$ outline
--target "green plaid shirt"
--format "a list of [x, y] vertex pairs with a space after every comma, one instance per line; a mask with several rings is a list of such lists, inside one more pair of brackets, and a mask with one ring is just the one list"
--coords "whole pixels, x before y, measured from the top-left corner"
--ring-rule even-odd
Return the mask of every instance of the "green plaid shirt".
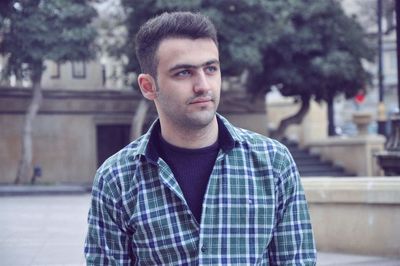
[[316, 265], [316, 253], [307, 205], [297, 168], [287, 148], [275, 141], [255, 133], [234, 127], [225, 119], [218, 114], [220, 133], [220, 150], [210, 177], [203, 204], [201, 223], [197, 223], [186, 202], [182, 192], [169, 167], [157, 154], [152, 143], [154, 132], [159, 129], [159, 122], [155, 123], [147, 133], [111, 157], [98, 170], [94, 181], [91, 204], [88, 219], [88, 232], [85, 244], [85, 254], [88, 265], [266, 265]]

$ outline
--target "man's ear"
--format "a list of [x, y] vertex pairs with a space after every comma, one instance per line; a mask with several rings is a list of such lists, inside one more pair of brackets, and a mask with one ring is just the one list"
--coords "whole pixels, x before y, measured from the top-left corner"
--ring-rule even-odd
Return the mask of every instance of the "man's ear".
[[149, 100], [153, 100], [155, 99], [157, 95], [156, 88], [156, 84], [154, 78], [149, 74], [139, 74], [138, 79], [138, 84], [140, 88], [141, 92], [145, 98]]

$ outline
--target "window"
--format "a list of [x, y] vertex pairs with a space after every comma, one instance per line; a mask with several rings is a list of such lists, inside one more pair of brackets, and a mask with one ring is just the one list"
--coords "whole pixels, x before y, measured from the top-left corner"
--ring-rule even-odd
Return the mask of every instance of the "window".
[[60, 63], [58, 62], [50, 62], [49, 66], [50, 74], [50, 78], [53, 79], [59, 79], [60, 77]]
[[76, 61], [72, 62], [72, 74], [73, 78], [82, 79], [86, 78], [86, 65], [84, 61]]

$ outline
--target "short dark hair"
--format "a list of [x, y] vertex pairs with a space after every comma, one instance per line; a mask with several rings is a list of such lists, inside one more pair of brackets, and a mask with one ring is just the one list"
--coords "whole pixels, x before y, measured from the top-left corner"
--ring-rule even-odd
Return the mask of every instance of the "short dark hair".
[[157, 62], [156, 54], [158, 47], [162, 40], [169, 38], [188, 38], [192, 39], [205, 38], [211, 38], [218, 47], [217, 34], [216, 29], [212, 22], [205, 16], [199, 13], [185, 12], [166, 12], [149, 20], [141, 26], [136, 36], [135, 45], [137, 58], [139, 62], [142, 72], [150, 74], [156, 78], [158, 61]]

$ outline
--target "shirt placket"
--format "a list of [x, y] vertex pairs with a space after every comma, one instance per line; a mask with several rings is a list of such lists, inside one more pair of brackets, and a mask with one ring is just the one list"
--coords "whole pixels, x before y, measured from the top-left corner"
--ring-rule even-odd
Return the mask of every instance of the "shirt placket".
[[[165, 186], [169, 189], [184, 203], [185, 209], [182, 213], [192, 224], [188, 227], [184, 228], [191, 228], [192, 235], [198, 235], [199, 229], [200, 231], [200, 226], [194, 217], [185, 199], [182, 191], [172, 172], [170, 168], [160, 157], [158, 162], [159, 168], [159, 175], [162, 182]], [[198, 243], [198, 239], [194, 239], [192, 240]], [[196, 258], [192, 258], [192, 260], [196, 261]], [[180, 232], [178, 233], [182, 234], [185, 232]]]
[[218, 178], [220, 178], [219, 174], [217, 174], [218, 170], [221, 169], [221, 165], [224, 159], [224, 154], [222, 150], [220, 150], [215, 163], [213, 170], [211, 174], [204, 198], [201, 219], [199, 239], [199, 265], [213, 265], [213, 257], [218, 257], [219, 250], [216, 250], [212, 247], [215, 247], [218, 241], [218, 235], [213, 234], [213, 232], [218, 231], [219, 224], [212, 223], [214, 220], [210, 217], [216, 217], [217, 213], [214, 212], [219, 208], [210, 202], [214, 202], [215, 199], [213, 199], [216, 195], [215, 191], [218, 191]]

